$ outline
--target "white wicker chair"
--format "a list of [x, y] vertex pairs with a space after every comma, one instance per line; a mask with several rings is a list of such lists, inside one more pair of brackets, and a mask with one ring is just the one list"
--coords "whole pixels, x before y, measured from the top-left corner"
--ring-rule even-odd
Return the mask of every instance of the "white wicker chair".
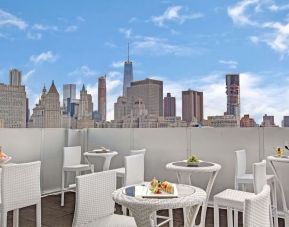
[[272, 226], [271, 210], [270, 199], [270, 187], [267, 185], [265, 185], [260, 193], [256, 195], [249, 199], [245, 199], [244, 208], [244, 226], [249, 227], [268, 227]]
[[36, 205], [36, 226], [41, 227], [41, 200], [40, 177], [40, 171], [41, 161], [36, 162], [17, 164], [5, 165], [2, 167], [1, 186], [1, 227], [7, 227], [7, 212], [13, 210], [13, 226], [18, 227], [19, 217], [19, 209], [27, 206]]
[[[226, 190], [214, 196], [214, 227], [219, 227], [219, 207], [225, 207], [227, 208], [227, 212], [228, 226], [231, 227], [233, 226], [232, 214], [232, 210], [239, 211], [243, 211], [244, 209], [244, 204], [246, 199], [250, 199], [254, 197], [256, 192], [256, 194], [260, 193], [260, 189], [263, 188], [267, 181], [266, 178], [266, 162], [264, 159], [262, 162], [258, 163], [254, 163], [253, 166], [254, 183], [256, 191], [253, 193], [235, 190], [230, 189], [226, 189]], [[233, 225], [237, 226], [236, 217]]]
[[82, 227], [86, 226], [97, 227], [134, 227], [136, 226], [135, 222], [133, 218], [127, 216], [114, 214], [114, 202], [112, 199], [112, 194], [116, 188], [116, 175], [115, 171], [112, 170], [89, 174], [81, 176], [76, 177], [76, 201], [75, 212], [72, 227]]
[[74, 172], [77, 177], [83, 171], [88, 171], [94, 172], [94, 167], [93, 165], [85, 164], [81, 164], [81, 148], [80, 146], [76, 146], [74, 147], [64, 147], [63, 160], [62, 174], [61, 195], [61, 206], [64, 206], [64, 201], [65, 197], [64, 195], [65, 191], [67, 191], [71, 190], [75, 188], [75, 184], [69, 185], [67, 186], [69, 187], [65, 187], [65, 182], [67, 178], [67, 176], [66, 176], [68, 172]]
[[[246, 151], [244, 150], [239, 150], [235, 151], [235, 188], [236, 190], [241, 190], [246, 191], [246, 185], [254, 184], [254, 179], [253, 174], [250, 174], [246, 173]], [[276, 183], [275, 176], [273, 175], [266, 175], [266, 179], [269, 186], [270, 185], [271, 189], [272, 205], [271, 204], [274, 220], [274, 227], [278, 227], [277, 203], [276, 187]], [[237, 224], [238, 218], [238, 214], [239, 213], [235, 212], [235, 221]], [[240, 189], [240, 185], [242, 186], [241, 189]]]

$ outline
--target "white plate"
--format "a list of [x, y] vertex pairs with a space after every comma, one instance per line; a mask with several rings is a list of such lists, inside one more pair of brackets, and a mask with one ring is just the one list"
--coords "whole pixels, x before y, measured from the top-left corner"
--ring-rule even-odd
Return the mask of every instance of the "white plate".
[[8, 158], [0, 160], [0, 166], [1, 166], [9, 162], [12, 158], [13, 157], [8, 157]]
[[147, 187], [147, 189], [146, 194], [141, 197], [146, 198], [176, 198], [178, 197], [178, 193], [177, 188], [175, 184], [172, 184], [174, 188], [174, 193], [172, 194], [162, 191], [161, 192], [160, 194], [156, 194], [152, 192], [151, 193], [150, 186]]

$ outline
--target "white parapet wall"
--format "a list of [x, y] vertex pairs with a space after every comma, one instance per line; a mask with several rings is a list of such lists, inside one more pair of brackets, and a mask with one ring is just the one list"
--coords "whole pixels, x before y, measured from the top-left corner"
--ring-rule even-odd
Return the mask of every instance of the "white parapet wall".
[[[123, 157], [129, 154], [129, 149], [147, 148], [145, 160], [145, 179], [149, 180], [155, 177], [176, 182], [176, 174], [165, 169], [165, 165], [169, 162], [187, 159], [189, 155], [193, 154], [204, 160], [216, 162], [223, 166], [217, 178], [213, 190], [212, 195], [227, 188], [233, 188], [234, 184], [234, 172], [235, 168], [234, 159], [234, 150], [241, 149], [247, 149], [247, 168], [250, 173], [252, 164], [261, 160], [274, 153], [274, 147], [283, 146], [286, 141], [289, 142], [289, 129], [283, 128], [158, 128], [128, 129], [108, 128], [104, 129], [98, 128], [93, 129], [74, 130], [62, 129], [0, 129], [0, 145], [6, 153], [10, 155], [15, 163], [26, 162], [38, 160], [42, 161], [42, 176], [41, 181], [43, 193], [56, 191], [60, 189], [63, 147], [81, 145], [83, 152], [103, 146], [116, 151], [120, 154], [111, 160], [111, 168], [123, 167]], [[197, 186], [204, 187], [207, 181], [209, 176], [205, 174], [203, 175], [192, 175], [192, 182]], [[280, 166], [281, 178], [285, 186], [289, 185], [288, 172], [289, 174], [289, 166]], [[284, 188], [289, 202], [289, 186]], [[97, 162], [96, 169], [101, 169], [101, 163]], [[268, 166], [268, 173], [272, 172]]]

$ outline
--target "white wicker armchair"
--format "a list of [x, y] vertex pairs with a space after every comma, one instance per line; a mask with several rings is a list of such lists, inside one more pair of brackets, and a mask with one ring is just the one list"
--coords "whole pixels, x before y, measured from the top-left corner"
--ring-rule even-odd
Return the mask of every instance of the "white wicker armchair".
[[75, 227], [85, 226], [98, 227], [134, 227], [136, 226], [135, 222], [133, 218], [127, 216], [114, 214], [114, 202], [112, 199], [112, 194], [116, 188], [116, 174], [114, 170], [107, 171], [101, 172], [76, 177], [76, 202], [74, 218], [72, 226]]
[[36, 226], [41, 227], [41, 200], [40, 177], [40, 169], [41, 161], [36, 162], [20, 164], [3, 165], [2, 169], [1, 184], [1, 227], [7, 227], [7, 212], [13, 210], [13, 226], [16, 227], [18, 226], [19, 209], [27, 206], [36, 205]]

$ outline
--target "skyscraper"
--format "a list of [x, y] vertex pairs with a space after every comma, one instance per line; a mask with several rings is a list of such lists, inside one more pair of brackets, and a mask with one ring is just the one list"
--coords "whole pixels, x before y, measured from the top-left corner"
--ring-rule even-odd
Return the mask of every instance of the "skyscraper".
[[234, 115], [236, 117], [239, 122], [240, 120], [240, 85], [239, 74], [227, 74], [226, 77], [226, 85], [227, 103], [227, 110], [226, 114], [230, 115]]
[[285, 116], [283, 117], [282, 126], [285, 127], [289, 127], [289, 116]]
[[68, 102], [72, 103], [76, 98], [76, 85], [74, 84], [64, 84], [63, 87], [63, 105], [65, 109], [66, 112], [70, 112], [67, 110], [69, 109]]
[[171, 93], [167, 93], [167, 95], [168, 96], [164, 97], [164, 117], [175, 117], [176, 115], [176, 101], [175, 97], [173, 97], [172, 98]]
[[26, 116], [27, 112], [26, 105], [26, 95], [25, 86], [21, 85], [21, 72], [16, 69], [11, 69], [9, 75], [10, 83], [7, 85], [0, 83], [0, 119], [2, 119], [4, 123], [4, 127], [9, 128], [26, 128]]
[[145, 106], [148, 111], [148, 114], [153, 114], [157, 116], [163, 116], [163, 81], [156, 80], [146, 78], [148, 79], [137, 81], [132, 82], [130, 87], [128, 87], [127, 91], [127, 95], [130, 105], [131, 103], [131, 108], [137, 99], [141, 98]]
[[106, 75], [101, 77], [98, 80], [98, 111], [100, 115], [101, 119], [101, 121], [106, 121]]
[[128, 58], [126, 62], [125, 60], [124, 67], [124, 72], [123, 89], [123, 96], [127, 96], [127, 88], [131, 86], [131, 82], [133, 81], [133, 67], [132, 63], [129, 58], [129, 43], [128, 46]]
[[189, 123], [195, 121], [196, 119], [198, 123], [201, 123], [203, 120], [203, 92], [200, 92], [192, 90], [188, 89], [190, 90], [184, 91], [182, 91], [182, 120], [183, 120]]
[[127, 97], [119, 96], [116, 103], [114, 103], [114, 120], [117, 122], [121, 121], [127, 116], [130, 114], [130, 110], [131, 110], [129, 102]]
[[93, 107], [92, 98], [91, 94], [88, 94], [86, 89], [84, 85], [83, 85], [82, 89], [80, 92], [79, 108], [78, 113], [77, 124], [77, 128], [81, 129], [82, 128], [93, 128], [94, 126], [94, 121], [92, 117], [93, 111]]
[[276, 127], [274, 120], [274, 116], [272, 116], [265, 114], [263, 117], [263, 122], [262, 120], [261, 126], [266, 127]]
[[48, 93], [44, 85], [42, 92], [41, 98], [40, 98], [39, 102], [33, 110], [29, 124], [29, 127], [36, 128], [60, 128], [61, 126], [61, 114], [60, 101], [59, 99], [60, 97], [53, 80]]
[[240, 127], [256, 127], [256, 123], [254, 119], [252, 118], [250, 118], [249, 114], [246, 114], [241, 118], [240, 123]]

